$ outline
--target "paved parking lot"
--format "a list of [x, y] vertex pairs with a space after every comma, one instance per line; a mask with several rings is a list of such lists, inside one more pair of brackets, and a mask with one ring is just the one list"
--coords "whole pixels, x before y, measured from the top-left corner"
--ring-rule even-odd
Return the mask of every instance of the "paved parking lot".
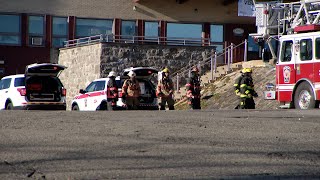
[[224, 110], [211, 110], [209, 111], [136, 111], [106, 112], [70, 112], [48, 111], [3, 111], [0, 115], [0, 179], [25, 179], [29, 177], [36, 179], [107, 179], [111, 178], [124, 179], [134, 178], [139, 179], [155, 179], [182, 178], [193, 179], [197, 178], [230, 179], [238, 178], [249, 179], [260, 179], [298, 178], [316, 179], [320, 178], [320, 111], [316, 110], [308, 111], [286, 110], [270, 111], [254, 110], [250, 111]]

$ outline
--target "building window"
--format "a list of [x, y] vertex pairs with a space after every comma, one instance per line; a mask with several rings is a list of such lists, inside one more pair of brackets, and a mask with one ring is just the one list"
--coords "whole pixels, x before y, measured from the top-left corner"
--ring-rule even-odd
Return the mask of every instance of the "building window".
[[44, 16], [29, 16], [28, 19], [28, 27], [29, 41], [29, 45], [36, 46], [42, 46], [44, 43], [45, 25], [44, 20]]
[[85, 19], [77, 18], [76, 21], [76, 36], [77, 38], [86, 37], [104, 34], [112, 34], [113, 20], [92, 19]]
[[4, 15], [0, 14], [0, 44], [7, 45], [20, 45], [21, 43], [21, 29], [20, 25], [21, 20], [19, 15]]
[[222, 52], [223, 50], [224, 34], [224, 29], [223, 25], [210, 25], [210, 37], [211, 45], [217, 47], [215, 48], [217, 52]]
[[312, 39], [304, 39], [300, 41], [300, 58], [302, 61], [311, 60], [312, 60], [313, 53], [312, 52]]
[[136, 22], [134, 21], [123, 20], [121, 23], [121, 32], [122, 38], [126, 39], [129, 38], [129, 39], [136, 35]]
[[63, 42], [68, 40], [68, 25], [67, 18], [65, 17], [53, 17], [52, 20], [52, 43], [53, 47], [63, 47]]
[[171, 23], [167, 23], [167, 38], [168, 44], [177, 45], [201, 45], [202, 29], [202, 25], [200, 24], [187, 24]]
[[158, 22], [145, 22], [145, 39], [157, 39], [159, 35], [159, 26]]

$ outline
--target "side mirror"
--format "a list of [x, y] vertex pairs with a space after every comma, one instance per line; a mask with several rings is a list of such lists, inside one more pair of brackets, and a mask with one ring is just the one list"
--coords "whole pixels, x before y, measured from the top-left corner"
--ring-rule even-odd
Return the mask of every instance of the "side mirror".
[[84, 94], [86, 93], [86, 91], [82, 89], [81, 90], [80, 88], [79, 93]]

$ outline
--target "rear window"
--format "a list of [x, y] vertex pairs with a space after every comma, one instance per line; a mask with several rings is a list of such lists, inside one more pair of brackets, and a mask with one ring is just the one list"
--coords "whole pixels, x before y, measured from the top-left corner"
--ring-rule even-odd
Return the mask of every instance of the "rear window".
[[4, 79], [0, 81], [0, 90], [4, 89], [8, 89], [10, 87], [11, 79], [12, 78], [7, 78], [9, 79]]
[[16, 78], [14, 81], [14, 87], [25, 86], [25, 78], [23, 77], [19, 78]]

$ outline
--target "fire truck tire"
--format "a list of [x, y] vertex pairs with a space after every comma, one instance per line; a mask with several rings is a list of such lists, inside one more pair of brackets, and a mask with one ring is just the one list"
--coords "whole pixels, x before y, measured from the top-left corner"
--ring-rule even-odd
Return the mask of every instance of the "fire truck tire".
[[315, 108], [316, 104], [316, 101], [313, 92], [312, 87], [306, 82], [302, 82], [298, 87], [295, 92], [294, 99], [294, 105], [296, 109], [311, 109]]

